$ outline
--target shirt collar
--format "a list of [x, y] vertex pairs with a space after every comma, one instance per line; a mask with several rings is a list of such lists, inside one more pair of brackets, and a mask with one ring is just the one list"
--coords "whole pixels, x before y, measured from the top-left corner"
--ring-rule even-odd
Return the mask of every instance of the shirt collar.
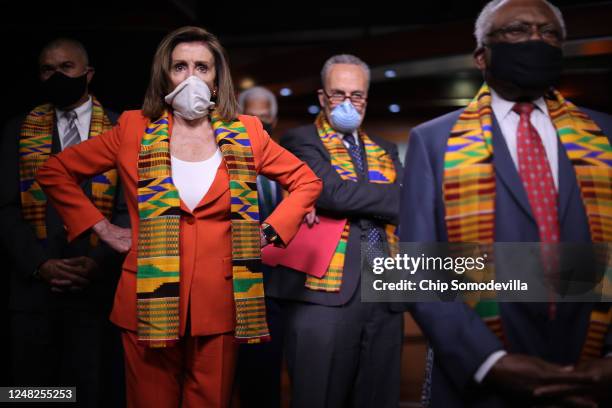
[[[516, 102], [506, 100], [500, 96], [497, 92], [490, 88], [491, 96], [491, 106], [496, 118], [501, 121], [506, 119], [511, 112]], [[541, 97], [533, 101], [532, 101], [538, 110], [548, 116], [548, 111], [546, 103], [543, 97]]]
[[[358, 134], [357, 129], [350, 134], [354, 139], [356, 143], [360, 143], [359, 142]], [[337, 133], [343, 141], [345, 137], [345, 136], [349, 135], [348, 133], [346, 134], [339, 132]]]
[[[76, 120], [79, 121], [79, 117], [80, 119], [84, 113], [91, 111], [93, 105], [92, 98], [93, 97], [89, 96], [86, 102], [85, 102], [79, 106], [72, 110], [77, 114], [77, 116]], [[58, 119], [63, 117], [64, 113], [68, 112], [67, 111], [56, 108], [57, 115]]]

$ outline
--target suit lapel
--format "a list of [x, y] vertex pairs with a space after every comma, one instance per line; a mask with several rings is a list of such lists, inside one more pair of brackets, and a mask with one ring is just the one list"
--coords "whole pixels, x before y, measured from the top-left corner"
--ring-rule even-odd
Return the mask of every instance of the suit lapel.
[[275, 198], [273, 197], [271, 189], [271, 182], [264, 176], [258, 175], [256, 179], [258, 198], [259, 211], [260, 215], [260, 220], [264, 220], [267, 219], [272, 210], [274, 203], [273, 203]]
[[276, 192], [275, 196], [276, 200], [274, 204], [274, 207], [278, 206], [278, 205], [283, 199], [283, 187], [278, 182], [274, 181], [271, 182], [276, 184]]
[[196, 208], [206, 205], [216, 200], [224, 194], [229, 188], [229, 175], [227, 171], [226, 164], [223, 158], [217, 170], [216, 175], [211, 186], [200, 202]]
[[493, 162], [497, 179], [502, 181], [502, 184], [510, 191], [512, 196], [522, 209], [530, 218], [534, 219], [528, 199], [527, 195], [515, 165], [513, 161], [500, 128], [494, 116], [493, 117], [493, 149], [494, 153]]
[[61, 143], [59, 134], [58, 123], [56, 116], [55, 109], [53, 119], [54, 123], [53, 128], [52, 140], [51, 153], [53, 154], [57, 154], [61, 152]]
[[562, 226], [569, 203], [576, 193], [577, 191], [577, 181], [573, 166], [568, 156], [564, 146], [558, 138], [558, 164], [559, 170], [558, 204], [559, 224]]

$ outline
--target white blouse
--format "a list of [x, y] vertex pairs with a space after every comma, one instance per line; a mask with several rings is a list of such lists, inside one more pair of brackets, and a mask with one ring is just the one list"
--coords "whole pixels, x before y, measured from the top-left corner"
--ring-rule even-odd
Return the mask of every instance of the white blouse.
[[222, 154], [218, 148], [215, 153], [207, 160], [195, 162], [183, 161], [171, 155], [172, 179], [181, 199], [192, 212], [210, 188], [214, 180], [218, 168], [222, 160]]

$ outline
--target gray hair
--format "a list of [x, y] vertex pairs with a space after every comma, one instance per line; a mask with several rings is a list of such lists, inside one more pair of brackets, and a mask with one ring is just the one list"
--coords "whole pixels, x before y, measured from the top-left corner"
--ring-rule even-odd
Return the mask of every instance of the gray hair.
[[[490, 33], [493, 21], [493, 17], [498, 8], [507, 0], [493, 0], [487, 3], [480, 13], [475, 23], [474, 35], [477, 42], [477, 48], [480, 48], [484, 46], [486, 36]], [[558, 20], [562, 33], [562, 38], [565, 39], [567, 34], [565, 22], [562, 14], [558, 7], [555, 6], [547, 0], [542, 0], [552, 11]]]
[[369, 87], [370, 79], [370, 69], [368, 65], [362, 60], [354, 55], [346, 54], [339, 54], [331, 57], [327, 60], [323, 66], [321, 73], [321, 80], [324, 87], [327, 77], [332, 66], [336, 64], [345, 64], [356, 65], [362, 68], [366, 74], [367, 80], [367, 87]]
[[278, 105], [277, 100], [275, 96], [271, 91], [264, 87], [257, 86], [248, 89], [244, 91], [240, 94], [238, 98], [238, 102], [241, 112], [244, 112], [247, 102], [252, 99], [258, 98], [267, 99], [270, 105], [271, 115], [275, 118], [277, 118], [278, 110]]

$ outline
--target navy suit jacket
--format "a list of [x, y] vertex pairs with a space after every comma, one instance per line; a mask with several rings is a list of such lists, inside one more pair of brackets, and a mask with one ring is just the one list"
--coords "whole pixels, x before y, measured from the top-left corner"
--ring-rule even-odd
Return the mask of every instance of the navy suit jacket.
[[[464, 304], [439, 302], [403, 305], [408, 308], [428, 339], [434, 351], [431, 407], [501, 406], [502, 402], [493, 395], [486, 395], [484, 389], [475, 386], [472, 375], [491, 353], [504, 347], [473, 310]], [[400, 241], [405, 242], [443, 242], [448, 240], [444, 217], [445, 213], [442, 191], [444, 156], [449, 135], [462, 110], [458, 110], [418, 126], [412, 130], [406, 157], [400, 216]], [[590, 303], [560, 303], [555, 321], [548, 320], [546, 303], [502, 303], [500, 307], [502, 322], [508, 342], [508, 352], [530, 354], [558, 364], [572, 364], [576, 362], [584, 341], [590, 313], [594, 305]], [[495, 214], [495, 242], [539, 242], [537, 226], [531, 211], [527, 196], [498, 124], [493, 117], [493, 142], [496, 183]], [[585, 210], [572, 165], [562, 144], [559, 141], [559, 191], [558, 210], [562, 242], [591, 242]], [[608, 137], [612, 136], [612, 116], [589, 110], [583, 109], [600, 127]], [[608, 349], [612, 349], [612, 336], [609, 331], [606, 342]]]
[[[3, 232], [0, 236], [0, 249], [5, 255], [5, 269], [10, 272], [10, 285], [9, 308], [15, 311], [40, 311], [52, 308], [67, 308], [101, 310], [104, 314], [109, 312], [124, 256], [116, 252], [103, 242], [95, 247], [90, 246], [90, 233], [84, 234], [69, 244], [63, 222], [52, 205], [46, 205], [47, 244], [43, 245], [38, 241], [31, 226], [22, 217], [21, 208], [19, 168], [19, 148], [20, 132], [25, 116], [11, 119], [4, 127], [0, 147], [0, 172], [5, 179], [0, 191], [0, 228]], [[86, 288], [79, 292], [60, 294], [52, 293], [47, 283], [32, 277], [34, 270], [48, 259], [74, 257], [87, 255], [97, 262], [102, 273], [100, 278], [95, 280]], [[129, 227], [129, 218], [123, 195], [123, 189], [118, 184], [112, 222], [123, 227]], [[52, 138], [52, 154], [62, 151], [56, 124]], [[115, 112], [105, 110], [113, 125], [119, 117]], [[82, 186], [89, 196], [91, 192], [91, 180], [86, 180]]]
[[342, 282], [339, 293], [316, 291], [304, 288], [306, 274], [287, 268], [275, 268], [269, 274], [266, 284], [266, 294], [277, 298], [302, 301], [329, 306], [336, 306], [346, 304], [355, 293], [359, 285], [361, 273], [361, 245], [364, 229], [361, 225], [362, 219], [397, 225], [399, 216], [399, 197], [402, 174], [402, 169], [395, 144], [370, 136], [373, 140], [389, 154], [393, 161], [397, 172], [396, 182], [392, 184], [374, 184], [360, 178], [357, 182], [341, 179], [331, 164], [331, 159], [318, 134], [315, 125], [313, 124], [291, 130], [281, 138], [280, 144], [306, 163], [323, 182], [323, 190], [316, 204], [317, 213], [334, 218], [348, 218], [351, 226], [348, 240]]

